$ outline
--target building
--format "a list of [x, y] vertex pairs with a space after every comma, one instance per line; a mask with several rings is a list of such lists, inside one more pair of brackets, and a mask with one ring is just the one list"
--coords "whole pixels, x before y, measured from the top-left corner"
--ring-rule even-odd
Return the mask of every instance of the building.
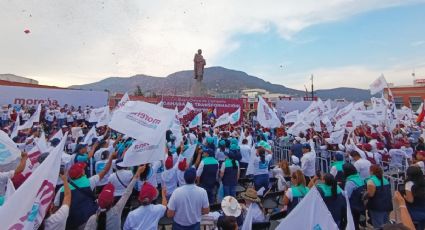
[[[414, 111], [416, 111], [420, 106], [425, 99], [425, 79], [418, 79], [414, 80], [413, 85], [401, 86], [390, 86], [390, 89], [393, 95], [396, 107], [399, 109], [403, 106], [409, 107], [410, 108]], [[388, 88], [387, 88], [385, 89], [384, 90], [384, 95], [388, 100]]]

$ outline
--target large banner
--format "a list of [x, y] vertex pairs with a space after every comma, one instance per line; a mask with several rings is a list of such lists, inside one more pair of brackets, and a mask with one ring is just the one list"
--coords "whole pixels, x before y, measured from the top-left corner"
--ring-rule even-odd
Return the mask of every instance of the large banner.
[[108, 105], [108, 93], [100, 91], [73, 90], [69, 89], [62, 89], [40, 88], [25, 87], [11, 86], [4, 86], [0, 85], [0, 105], [8, 105], [6, 104], [21, 105], [34, 106], [40, 104], [54, 105], [58, 105], [62, 106], [66, 104], [76, 106], [87, 106], [100, 107]]
[[191, 102], [196, 111], [200, 111], [198, 110], [207, 111], [208, 109], [215, 108], [218, 115], [228, 112], [229, 114], [235, 112], [239, 108], [243, 108], [243, 99], [224, 99], [218, 98], [196, 97], [181, 97], [165, 96], [159, 99], [160, 100], [162, 99], [165, 108], [173, 108], [178, 107], [179, 111], [183, 109], [187, 102]]

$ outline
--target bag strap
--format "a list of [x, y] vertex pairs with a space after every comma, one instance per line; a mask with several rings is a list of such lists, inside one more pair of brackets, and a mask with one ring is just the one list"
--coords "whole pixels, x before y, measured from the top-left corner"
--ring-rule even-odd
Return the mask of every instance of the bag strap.
[[71, 180], [69, 180], [68, 183], [72, 185], [76, 190], [80, 192], [86, 196], [90, 198], [94, 201], [96, 200], [96, 199], [93, 193], [91, 192], [90, 192], [83, 190], [79, 187]]
[[128, 185], [125, 185], [121, 180], [118, 174], [118, 173], [117, 171], [116, 176], [121, 185], [125, 188], [127, 188]]

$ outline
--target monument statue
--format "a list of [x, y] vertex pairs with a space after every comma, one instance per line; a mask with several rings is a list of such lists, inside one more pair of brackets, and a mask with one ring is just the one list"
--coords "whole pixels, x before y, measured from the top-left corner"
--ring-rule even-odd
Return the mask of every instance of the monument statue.
[[199, 51], [195, 54], [194, 59], [194, 79], [196, 79], [197, 81], [201, 81], [203, 80], [204, 68], [205, 64], [206, 66], [206, 62], [202, 55], [202, 50], [200, 49], [197, 50]]

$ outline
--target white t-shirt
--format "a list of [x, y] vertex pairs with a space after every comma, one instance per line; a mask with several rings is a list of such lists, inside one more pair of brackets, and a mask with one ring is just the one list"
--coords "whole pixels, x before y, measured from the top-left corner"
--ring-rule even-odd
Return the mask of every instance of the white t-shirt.
[[245, 163], [249, 163], [251, 156], [251, 147], [248, 145], [242, 145], [244, 144], [240, 145], [240, 152], [242, 156], [241, 162]]
[[[132, 179], [133, 175], [131, 171], [123, 169], [124, 170], [119, 170], [109, 176], [109, 182], [113, 184], [115, 188], [114, 195], [115, 196], [122, 196], [126, 189], [122, 184], [123, 183], [124, 185], [128, 186], [130, 183]], [[117, 177], [118, 176], [121, 181], [122, 182], [121, 184], [120, 182]]]
[[45, 230], [65, 230], [66, 226], [66, 222], [69, 214], [69, 206], [67, 205], [62, 205], [59, 210], [57, 210], [54, 214], [47, 218], [44, 222]]
[[301, 158], [301, 168], [305, 176], [311, 177], [315, 175], [316, 166], [315, 165], [316, 161], [315, 157], [316, 157], [314, 152], [308, 152], [310, 153], [305, 153]]
[[158, 230], [158, 223], [161, 217], [163, 217], [166, 210], [166, 207], [162, 205], [151, 205], [145, 206], [141, 206], [135, 210], [131, 211], [128, 215], [123, 228], [125, 230]]
[[204, 189], [192, 184], [189, 185], [185, 185], [176, 189], [171, 196], [168, 205], [168, 209], [175, 211], [174, 221], [178, 224], [184, 226], [189, 226], [197, 223], [201, 221], [202, 214], [201, 212], [202, 208], [208, 208], [209, 206], [208, 198], [207, 193]]

